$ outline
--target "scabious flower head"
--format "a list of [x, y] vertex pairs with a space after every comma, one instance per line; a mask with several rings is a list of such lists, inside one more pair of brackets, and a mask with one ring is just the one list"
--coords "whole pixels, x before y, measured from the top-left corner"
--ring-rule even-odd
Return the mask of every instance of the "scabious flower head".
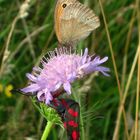
[[33, 73], [31, 74], [28, 73], [27, 76], [30, 81], [29, 86], [26, 87], [20, 90], [25, 93], [27, 93], [31, 92], [35, 95], [36, 95], [39, 101], [42, 101], [49, 105], [51, 100], [53, 100], [53, 93], [59, 89], [63, 87], [63, 88], [69, 96], [70, 93], [71, 95], [71, 83], [75, 81], [75, 80], [83, 77], [84, 76], [93, 72], [101, 72], [103, 75], [108, 76], [109, 68], [104, 67], [99, 65], [107, 61], [108, 57], [104, 57], [101, 60], [99, 56], [94, 56], [93, 60], [92, 57], [88, 55], [88, 49], [86, 48], [83, 54], [81, 51], [81, 55], [77, 54], [76, 52], [72, 53], [65, 48], [60, 48], [48, 53], [49, 57], [50, 58], [46, 58], [44, 57], [41, 61], [41, 67], [34, 67], [33, 69]]

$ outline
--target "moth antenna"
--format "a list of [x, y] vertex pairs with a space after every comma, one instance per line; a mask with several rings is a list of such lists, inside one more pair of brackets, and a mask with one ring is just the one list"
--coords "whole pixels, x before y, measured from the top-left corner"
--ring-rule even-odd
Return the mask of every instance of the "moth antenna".
[[20, 93], [21, 95], [30, 96], [34, 96], [34, 94], [30, 93], [25, 93], [23, 92], [19, 89], [13, 89], [11, 90], [12, 94], [16, 93]]

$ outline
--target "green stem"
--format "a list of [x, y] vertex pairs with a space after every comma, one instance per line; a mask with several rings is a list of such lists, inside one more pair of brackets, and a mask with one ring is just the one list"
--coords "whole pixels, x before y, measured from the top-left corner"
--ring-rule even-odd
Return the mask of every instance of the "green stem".
[[47, 138], [50, 132], [51, 128], [53, 124], [52, 122], [48, 121], [42, 136], [41, 139], [42, 140], [47, 140]]
[[84, 140], [85, 140], [85, 135], [84, 124], [83, 119], [81, 113], [80, 114], [80, 122], [82, 127], [80, 128], [82, 129], [81, 132], [81, 139]]

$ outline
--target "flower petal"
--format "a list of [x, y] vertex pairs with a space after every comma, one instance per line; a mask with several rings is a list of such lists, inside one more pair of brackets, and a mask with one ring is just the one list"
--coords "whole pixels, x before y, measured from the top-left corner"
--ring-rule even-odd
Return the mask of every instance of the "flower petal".
[[111, 76], [106, 72], [110, 72], [110, 69], [106, 67], [100, 66], [99, 66], [95, 68], [95, 71], [99, 71], [100, 72], [104, 75], [107, 76]]
[[45, 101], [45, 93], [41, 91], [40, 90], [37, 94], [37, 97], [39, 101]]
[[105, 57], [101, 59], [99, 58], [101, 57], [97, 56], [91, 61], [93, 63], [91, 64], [98, 65], [99, 65], [107, 61], [108, 59], [108, 57]]
[[85, 64], [87, 59], [88, 53], [88, 48], [86, 48], [82, 57], [81, 62], [83, 64]]
[[69, 82], [67, 82], [63, 84], [64, 89], [70, 96], [71, 92], [71, 86]]
[[41, 88], [36, 84], [32, 84], [30, 85], [25, 88], [21, 89], [21, 91], [26, 93], [31, 92], [35, 92], [39, 90]]
[[80, 66], [79, 73], [80, 74], [82, 70], [84, 74], [89, 74], [93, 72], [98, 71], [105, 75], [105, 76], [109, 76], [109, 74], [105, 73], [110, 71], [110, 69], [109, 68], [101, 66], [99, 66], [93, 63], [88, 63], [86, 64], [81, 67]]
[[26, 74], [26, 75], [28, 79], [29, 79], [34, 82], [36, 82], [37, 78], [33, 75], [29, 73]]
[[53, 91], [55, 91], [61, 87], [62, 83], [63, 82], [58, 82], [55, 86], [55, 87]]
[[45, 93], [45, 100], [46, 98], [45, 102], [47, 105], [51, 103], [49, 102], [53, 100], [53, 97], [51, 93], [50, 92], [46, 92], [48, 93]]
[[76, 78], [76, 72], [73, 72], [67, 76], [68, 78], [67, 77], [68, 81], [73, 82]]
[[99, 60], [99, 64], [101, 64], [107, 61], [108, 59], [107, 55], [106, 57], [103, 58]]

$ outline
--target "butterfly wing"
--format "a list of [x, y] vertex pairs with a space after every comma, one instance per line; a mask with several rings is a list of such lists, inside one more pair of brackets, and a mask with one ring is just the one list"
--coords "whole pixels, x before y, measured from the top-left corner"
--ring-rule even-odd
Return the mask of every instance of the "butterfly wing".
[[99, 18], [95, 15], [93, 11], [84, 5], [77, 1], [75, 3], [71, 4], [64, 9], [61, 16], [60, 23], [60, 28], [61, 40], [62, 44], [73, 42], [76, 42], [87, 37], [90, 33], [100, 25]]

